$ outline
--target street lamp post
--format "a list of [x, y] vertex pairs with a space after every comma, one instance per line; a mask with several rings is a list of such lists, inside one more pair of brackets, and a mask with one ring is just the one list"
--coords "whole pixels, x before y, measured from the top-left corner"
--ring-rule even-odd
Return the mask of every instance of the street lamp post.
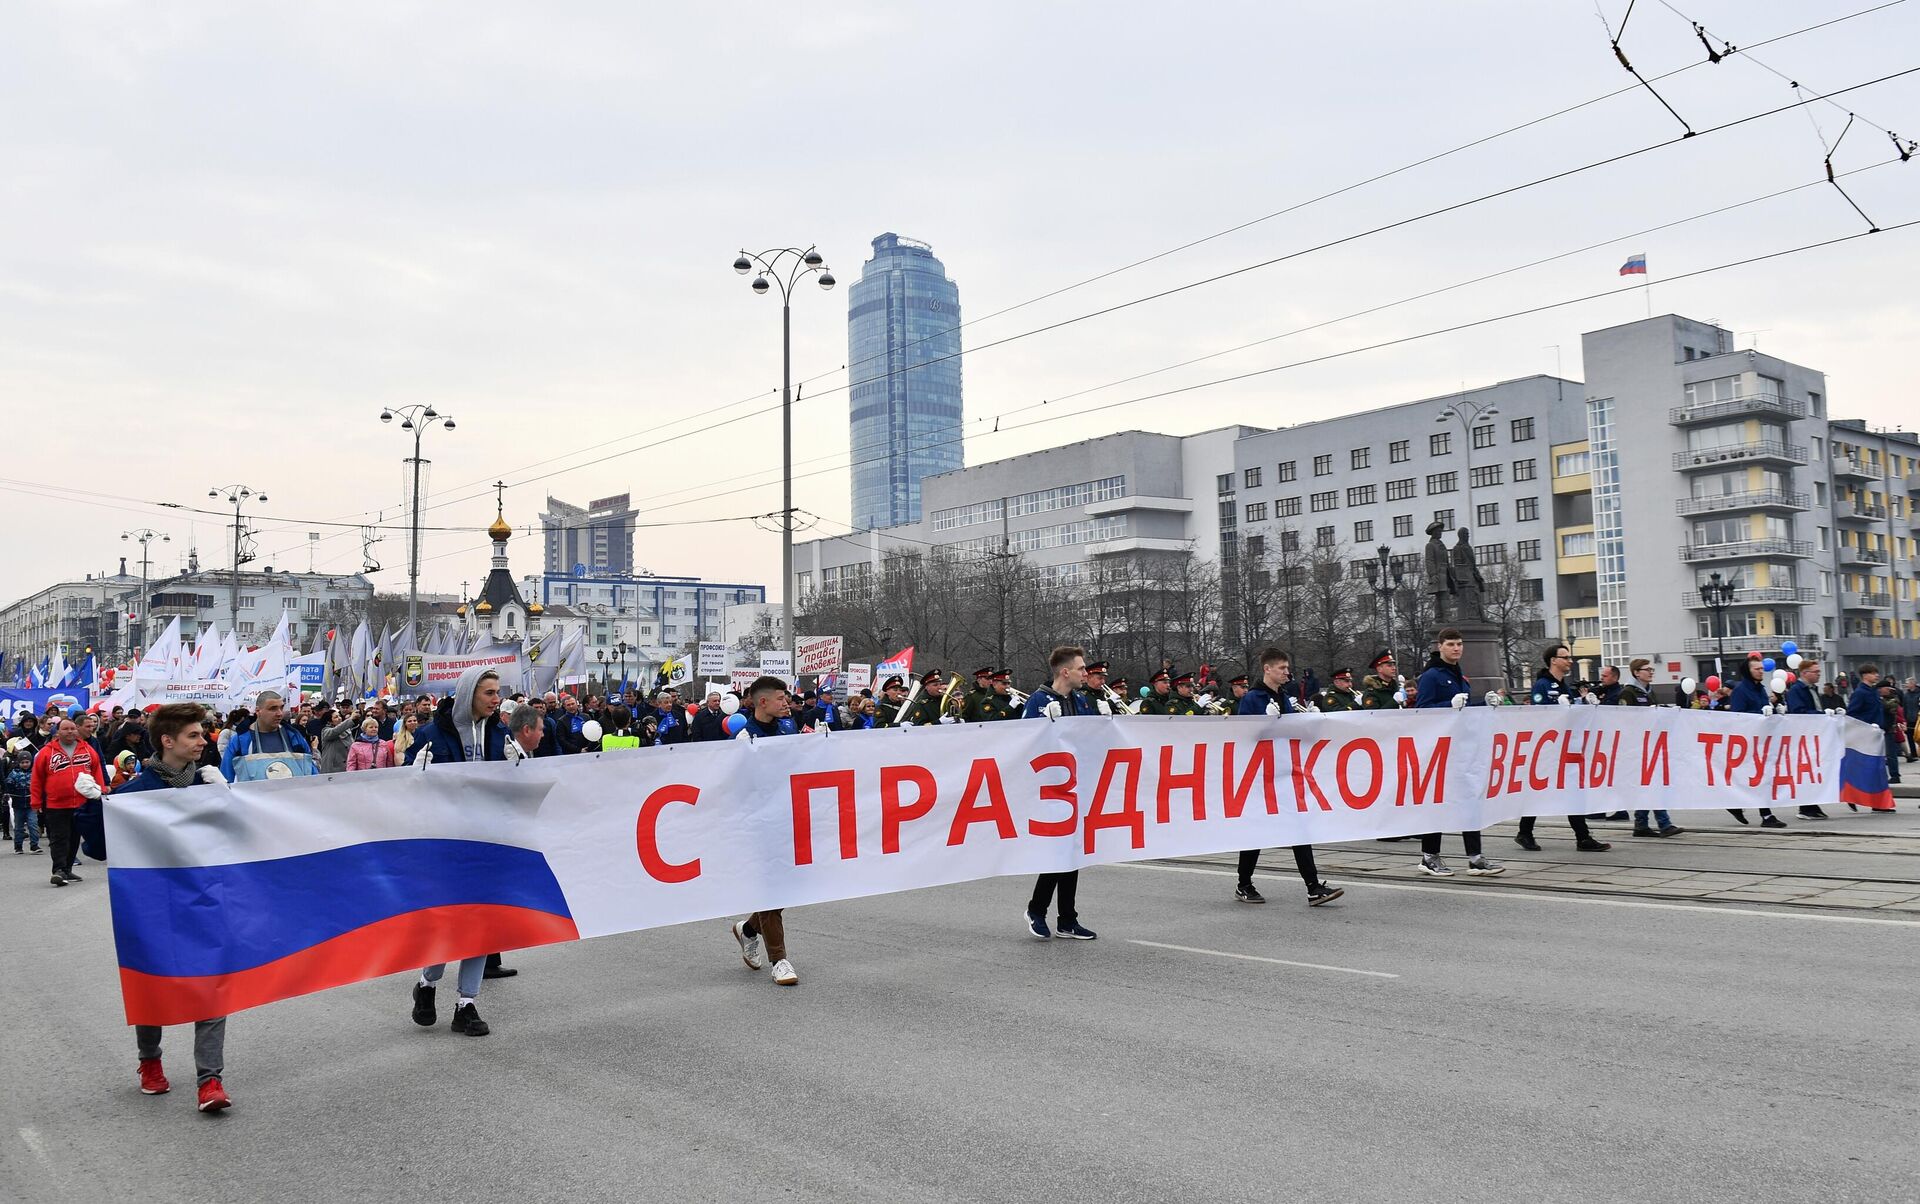
[[1391, 548], [1383, 543], [1376, 549], [1376, 561], [1366, 562], [1366, 573], [1369, 584], [1379, 601], [1384, 615], [1383, 628], [1386, 646], [1390, 650], [1394, 642], [1393, 619], [1393, 599], [1395, 594], [1403, 585], [1404, 570], [1391, 560]]
[[243, 556], [242, 543], [245, 529], [242, 517], [242, 509], [247, 500], [265, 504], [269, 499], [263, 491], [255, 491], [249, 486], [237, 484], [209, 489], [208, 498], [223, 500], [234, 508], [232, 556], [232, 569], [230, 585], [230, 629], [238, 636], [239, 571], [242, 564], [253, 559], [250, 554]]
[[379, 419], [384, 423], [391, 423], [397, 415], [401, 420], [401, 429], [413, 432], [414, 455], [405, 462], [411, 466], [408, 634], [409, 646], [417, 647], [419, 638], [417, 616], [418, 607], [420, 484], [421, 469], [425, 463], [421, 457], [421, 445], [426, 429], [437, 423], [449, 430], [455, 429], [456, 423], [451, 415], [439, 413], [430, 403], [383, 409]]
[[170, 542], [170, 536], [145, 528], [121, 533], [122, 542], [137, 541], [141, 547], [141, 588], [137, 608], [137, 619], [133, 626], [134, 636], [132, 643], [135, 649], [145, 650], [146, 620], [149, 602], [147, 591], [149, 571], [149, 546], [151, 541], [157, 537], [163, 542]]
[[616, 644], [615, 649], [618, 658], [619, 668], [622, 675], [623, 697], [624, 701], [624, 689], [627, 679], [627, 674], [624, 662], [629, 649], [627, 641], [621, 640]]
[[755, 292], [764, 295], [777, 286], [782, 296], [783, 387], [782, 391], [783, 503], [781, 514], [782, 544], [782, 610], [785, 646], [790, 658], [794, 653], [796, 637], [793, 609], [793, 542], [791, 376], [791, 294], [795, 285], [807, 275], [818, 273], [817, 284], [824, 290], [831, 290], [837, 282], [816, 247], [805, 248], [774, 248], [754, 255], [742, 250], [732, 266], [742, 276], [758, 268], [751, 285]]
[[601, 665], [600, 674], [602, 681], [602, 694], [607, 693], [607, 676], [606, 671], [607, 651], [603, 648], [595, 648], [596, 661]]
[[1467, 439], [1465, 460], [1467, 480], [1466, 493], [1466, 515], [1459, 525], [1469, 527], [1474, 516], [1473, 501], [1473, 428], [1480, 421], [1498, 416], [1500, 412], [1496, 403], [1488, 401], [1478, 403], [1468, 400], [1464, 392], [1435, 416], [1436, 423], [1444, 424], [1456, 420], [1460, 422]]
[[1733, 604], [1736, 588], [1732, 582], [1723, 582], [1720, 572], [1716, 571], [1709, 574], [1708, 582], [1700, 586], [1700, 594], [1703, 601], [1715, 615], [1716, 648], [1715, 669], [1716, 676], [1723, 674], [1724, 646], [1726, 631], [1725, 612]]

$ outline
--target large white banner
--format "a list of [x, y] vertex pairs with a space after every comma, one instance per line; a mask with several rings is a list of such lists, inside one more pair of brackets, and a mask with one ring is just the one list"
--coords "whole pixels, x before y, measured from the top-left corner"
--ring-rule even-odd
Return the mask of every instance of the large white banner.
[[112, 796], [106, 809], [114, 922], [130, 1022], [174, 1024], [454, 957], [992, 876], [1066, 870], [1090, 864], [1484, 827], [1510, 818], [1632, 808], [1684, 809], [1836, 802], [1851, 728], [1869, 761], [1881, 733], [1841, 717], [1769, 717], [1669, 710], [1575, 707], [1302, 716], [1073, 718], [746, 739], [499, 763], [453, 764]]

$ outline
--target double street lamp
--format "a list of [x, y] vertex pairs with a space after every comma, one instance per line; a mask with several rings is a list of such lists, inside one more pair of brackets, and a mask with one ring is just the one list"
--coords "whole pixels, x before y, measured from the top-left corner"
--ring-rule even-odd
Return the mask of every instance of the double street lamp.
[[1466, 434], [1465, 461], [1467, 472], [1466, 497], [1466, 514], [1458, 525], [1470, 526], [1475, 516], [1473, 505], [1473, 449], [1474, 429], [1480, 422], [1499, 416], [1500, 410], [1492, 400], [1477, 403], [1467, 399], [1464, 393], [1436, 414], [1435, 423], [1444, 424], [1458, 420]]
[[238, 633], [239, 578], [240, 566], [253, 558], [250, 554], [243, 554], [242, 546], [245, 528], [242, 516], [243, 506], [248, 502], [266, 503], [269, 499], [263, 491], [257, 491], [246, 485], [237, 484], [209, 489], [208, 498], [224, 501], [233, 507], [235, 516], [233, 524], [232, 565], [230, 588], [230, 621], [232, 632]]
[[141, 587], [136, 612], [130, 625], [132, 629], [132, 647], [144, 651], [146, 630], [146, 623], [149, 601], [147, 594], [149, 567], [149, 544], [155, 537], [164, 542], [170, 542], [170, 536], [143, 528], [133, 531], [123, 532], [120, 537], [123, 542], [137, 541], [141, 547]]
[[1383, 617], [1384, 644], [1390, 651], [1394, 643], [1393, 600], [1396, 593], [1404, 585], [1404, 571], [1400, 564], [1392, 560], [1390, 546], [1383, 544], [1376, 549], [1376, 560], [1365, 563], [1367, 581], [1378, 599]]
[[793, 609], [794, 575], [793, 553], [791, 331], [791, 295], [798, 282], [807, 276], [817, 274], [816, 282], [822, 290], [831, 290], [837, 282], [816, 248], [775, 248], [755, 254], [742, 250], [732, 266], [738, 274], [755, 273], [750, 287], [763, 296], [778, 287], [782, 298], [782, 346], [783, 368], [782, 409], [783, 471], [783, 504], [781, 512], [782, 546], [782, 609], [785, 648], [792, 657], [796, 638]]
[[400, 429], [413, 432], [414, 455], [404, 462], [411, 466], [411, 504], [410, 523], [408, 633], [409, 646], [418, 646], [418, 599], [421, 469], [426, 462], [421, 458], [421, 445], [426, 429], [437, 424], [449, 430], [455, 429], [456, 423], [451, 415], [439, 413], [431, 404], [382, 409], [379, 420], [390, 425], [397, 416], [401, 421]]

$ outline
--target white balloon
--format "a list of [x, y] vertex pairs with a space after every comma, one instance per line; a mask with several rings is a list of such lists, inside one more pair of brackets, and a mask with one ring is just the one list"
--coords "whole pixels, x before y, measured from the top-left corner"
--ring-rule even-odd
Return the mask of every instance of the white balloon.
[[733, 693], [722, 696], [720, 707], [723, 714], [731, 715], [737, 712], [740, 706], [739, 699]]
[[1684, 677], [1680, 684], [1682, 691], [1690, 696], [1695, 692], [1697, 683], [1695, 679], [1691, 677]]
[[1788, 669], [1797, 671], [1803, 663], [1804, 659], [1801, 654], [1797, 652], [1787, 657], [1786, 664]]
[[597, 720], [588, 720], [582, 726], [581, 733], [584, 739], [590, 743], [597, 742], [602, 738], [603, 730]]
[[1777, 693], [1784, 693], [1788, 684], [1786, 671], [1776, 669], [1770, 679], [1770, 684], [1773, 691]]

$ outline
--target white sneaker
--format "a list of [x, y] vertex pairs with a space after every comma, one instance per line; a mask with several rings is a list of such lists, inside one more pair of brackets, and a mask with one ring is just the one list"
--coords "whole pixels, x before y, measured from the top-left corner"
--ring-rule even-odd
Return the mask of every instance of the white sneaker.
[[1483, 855], [1468, 859], [1468, 871], [1469, 875], [1496, 876], [1504, 873], [1506, 868], [1503, 864], [1491, 862]]
[[1418, 867], [1420, 871], [1428, 875], [1439, 877], [1452, 876], [1455, 872], [1450, 868], [1436, 855], [1423, 855]]
[[732, 933], [739, 945], [743, 960], [748, 968], [758, 970], [762, 965], [762, 940], [758, 934], [750, 936], [745, 932], [746, 921], [742, 920], [734, 923], [731, 927]]
[[797, 985], [798, 979], [797, 973], [789, 960], [782, 958], [772, 966], [772, 979], [775, 984], [785, 986]]

